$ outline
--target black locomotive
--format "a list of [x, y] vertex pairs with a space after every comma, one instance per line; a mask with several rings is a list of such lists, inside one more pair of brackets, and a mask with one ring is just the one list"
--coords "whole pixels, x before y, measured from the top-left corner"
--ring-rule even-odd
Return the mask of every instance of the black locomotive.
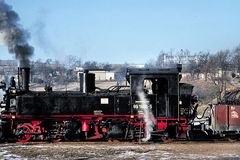
[[95, 75], [86, 71], [80, 74], [80, 91], [52, 91], [51, 87], [46, 87], [46, 91], [30, 91], [29, 86], [30, 68], [19, 68], [18, 80], [18, 86], [12, 78], [9, 88], [2, 82], [0, 86], [6, 93], [4, 99], [1, 103], [2, 113], [0, 116], [0, 138], [3, 140], [16, 139], [21, 142], [26, 142], [32, 140], [49, 140], [53, 141], [66, 140], [112, 140], [116, 139], [121, 140], [147, 140], [188, 139], [194, 137], [194, 135], [220, 133], [211, 128], [214, 125], [213, 118], [209, 117], [200, 123], [194, 120], [196, 117], [196, 98], [192, 96], [193, 86], [185, 83], [180, 83], [181, 75], [180, 73], [182, 68], [180, 64], [175, 68], [161, 69], [140, 69], [132, 68], [128, 69], [126, 75], [127, 85], [117, 85], [104, 90], [95, 87]]

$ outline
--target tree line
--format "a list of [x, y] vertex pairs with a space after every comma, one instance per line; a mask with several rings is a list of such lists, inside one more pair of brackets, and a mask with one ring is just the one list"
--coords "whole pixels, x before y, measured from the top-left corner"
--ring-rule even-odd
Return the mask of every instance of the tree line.
[[56, 82], [54, 83], [65, 84], [71, 82], [76, 82], [77, 78], [77, 74], [76, 71], [83, 69], [95, 70], [99, 70], [114, 71], [115, 73], [115, 79], [119, 82], [121, 82], [125, 80], [125, 75], [128, 64], [126, 63], [122, 65], [114, 65], [107, 63], [100, 63], [96, 61], [86, 61], [83, 63], [81, 58], [77, 56], [69, 55], [65, 57], [65, 61], [61, 62], [57, 60], [47, 59], [47, 60], [43, 62], [39, 59], [31, 63], [31, 75], [36, 75], [31, 77], [33, 77], [32, 82], [41, 83], [45, 83], [50, 84]]
[[[206, 81], [214, 83], [218, 88], [219, 96], [226, 90], [226, 86], [232, 79], [236, 77], [237, 73], [240, 73], [240, 45], [235, 48], [231, 50], [227, 49], [225, 50], [221, 50], [215, 53], [212, 53], [205, 51], [198, 52], [196, 58], [189, 60], [183, 68], [183, 72], [189, 73], [192, 81], [198, 79], [200, 75], [204, 75]], [[120, 82], [125, 81], [126, 70], [129, 66], [128, 62], [122, 65], [113, 65], [109, 63], [100, 63], [96, 61], [87, 61], [83, 62], [81, 58], [77, 56], [69, 55], [65, 57], [65, 61], [61, 62], [57, 60], [48, 59], [43, 62], [39, 59], [31, 63], [31, 69], [32, 75], [41, 75], [41, 79], [37, 78], [32, 80], [35, 82], [48, 83], [56, 82], [62, 84], [77, 81], [77, 76], [75, 69], [78, 67], [85, 69], [94, 69], [113, 70], [115, 73], [115, 79]], [[161, 52], [155, 59], [152, 59], [145, 63], [145, 68], [159, 68], [163, 67], [162, 55], [165, 52]], [[191, 55], [190, 50], [181, 50], [181, 54], [187, 55]], [[167, 66], [176, 65], [174, 62], [170, 62]], [[232, 78], [228, 76], [229, 72], [233, 73], [232, 74]], [[179, 58], [179, 63], [181, 60]]]

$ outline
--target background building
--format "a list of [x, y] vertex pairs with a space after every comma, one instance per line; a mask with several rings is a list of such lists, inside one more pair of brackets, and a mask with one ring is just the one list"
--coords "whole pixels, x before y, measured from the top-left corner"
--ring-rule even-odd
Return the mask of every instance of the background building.
[[176, 64], [179, 63], [183, 65], [187, 65], [189, 62], [190, 61], [197, 61], [199, 55], [194, 54], [194, 55], [189, 54], [191, 53], [185, 52], [181, 52], [179, 53], [174, 54], [164, 53], [160, 54], [160, 59], [159, 59], [162, 65], [161, 67], [167, 67], [172, 64]]

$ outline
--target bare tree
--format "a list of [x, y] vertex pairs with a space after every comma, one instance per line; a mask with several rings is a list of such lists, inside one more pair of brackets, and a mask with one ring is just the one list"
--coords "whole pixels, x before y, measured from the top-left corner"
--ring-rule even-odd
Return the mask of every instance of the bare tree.
[[[156, 65], [156, 61], [153, 59], [151, 59], [143, 65], [145, 66], [143, 67], [148, 68], [155, 68], [159, 65]], [[157, 62], [158, 64], [158, 61]]]
[[150, 60], [148, 64], [150, 68], [157, 68], [155, 67], [160, 68], [161, 68], [165, 67], [164, 56], [168, 54], [163, 51], [161, 51], [158, 56], [155, 62], [154, 62], [153, 58], [152, 60]]
[[232, 67], [233, 71], [236, 70], [239, 74], [240, 72], [240, 45], [233, 50], [232, 63], [233, 69]]
[[200, 72], [204, 74], [205, 80], [206, 82], [207, 80], [207, 75], [209, 71], [208, 63], [209, 59], [209, 52], [205, 52], [204, 54], [204, 52], [200, 52], [198, 58], [198, 67]]
[[189, 60], [188, 64], [186, 68], [186, 72], [190, 73], [191, 75], [191, 79], [194, 80], [195, 79], [195, 75], [198, 74], [197, 76], [197, 78], [200, 72], [197, 61], [193, 60]]
[[207, 74], [209, 73], [209, 69], [210, 67], [208, 66], [209, 56], [209, 52], [204, 52], [202, 51], [198, 53], [196, 57], [195, 55], [196, 58], [192, 59], [189, 60], [186, 68], [186, 72], [187, 72], [191, 73], [191, 78], [193, 79], [197, 78], [198, 80], [199, 78], [200, 73], [202, 73], [205, 75], [205, 79], [207, 82]]
[[112, 65], [108, 63], [100, 63], [96, 65], [99, 67], [97, 68], [101, 69], [108, 70], [108, 71], [112, 69]]
[[67, 54], [65, 63], [68, 69], [73, 69], [77, 67], [81, 67], [82, 66], [82, 62], [81, 58], [77, 57], [79, 56], [68, 55]]
[[126, 76], [127, 68], [130, 66], [128, 65], [130, 64], [126, 63], [120, 67], [116, 68], [115, 69], [115, 77], [116, 81], [120, 84], [124, 82], [126, 80]]
[[229, 81], [229, 77], [227, 75], [227, 70], [228, 72], [230, 68], [231, 56], [230, 51], [228, 50], [223, 50], [225, 51], [220, 51], [215, 54], [216, 55], [211, 55], [209, 58], [208, 64], [207, 64], [209, 72], [210, 72], [210, 77], [212, 81], [218, 88], [218, 97], [220, 100], [222, 95], [226, 90], [226, 85]]
[[83, 66], [83, 68], [90, 69], [99, 69], [98, 63], [95, 61], [86, 61]]

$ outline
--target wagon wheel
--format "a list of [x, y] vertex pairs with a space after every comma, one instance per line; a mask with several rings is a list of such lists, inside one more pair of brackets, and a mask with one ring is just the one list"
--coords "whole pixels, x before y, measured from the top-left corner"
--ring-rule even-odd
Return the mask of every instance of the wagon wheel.
[[63, 140], [63, 137], [60, 135], [56, 135], [55, 137], [51, 139], [51, 142], [55, 143], [59, 142]]
[[56, 143], [62, 141], [64, 138], [62, 134], [61, 135], [61, 131], [58, 130], [57, 132], [53, 133], [50, 132], [50, 141], [54, 143]]
[[32, 132], [31, 128], [27, 125], [21, 125], [17, 127], [17, 131], [16, 134], [18, 138], [18, 141], [23, 143], [24, 142], [28, 142], [32, 137], [32, 135], [31, 134], [27, 134], [28, 132]]
[[230, 142], [237, 142], [238, 141], [238, 137], [236, 136], [229, 136], [231, 137], [227, 137], [227, 140]]
[[161, 137], [162, 142], [165, 143], [169, 143], [173, 141], [171, 138], [163, 136], [164, 137]]

